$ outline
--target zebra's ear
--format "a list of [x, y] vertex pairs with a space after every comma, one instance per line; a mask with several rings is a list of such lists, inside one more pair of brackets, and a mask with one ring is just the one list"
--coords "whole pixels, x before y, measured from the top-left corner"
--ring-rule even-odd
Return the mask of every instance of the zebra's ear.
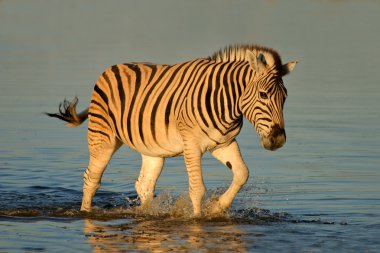
[[256, 71], [257, 72], [259, 71], [259, 67], [258, 62], [256, 55], [253, 51], [248, 50], [246, 51], [245, 60], [248, 61], [252, 69]]
[[292, 71], [293, 71], [293, 70], [298, 62], [296, 61], [291, 61], [293, 62], [289, 62], [283, 65], [282, 66], [282, 75], [284, 76], [288, 74]]
[[249, 62], [252, 69], [258, 74], [263, 71], [265, 70], [267, 62], [266, 61], [265, 56], [261, 53], [260, 53], [257, 55], [258, 52], [247, 50], [246, 53], [245, 60]]

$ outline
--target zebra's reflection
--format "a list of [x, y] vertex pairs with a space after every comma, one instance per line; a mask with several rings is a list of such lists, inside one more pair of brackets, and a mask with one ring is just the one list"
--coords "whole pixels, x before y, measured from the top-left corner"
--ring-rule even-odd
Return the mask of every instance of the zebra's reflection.
[[177, 220], [168, 218], [159, 220], [136, 220], [130, 221], [126, 220], [106, 221], [98, 221], [87, 219], [84, 220], [84, 232], [94, 252], [192, 252], [201, 250], [207, 252], [245, 252], [247, 251], [242, 232], [238, 229], [236, 225], [228, 221], [221, 221]]

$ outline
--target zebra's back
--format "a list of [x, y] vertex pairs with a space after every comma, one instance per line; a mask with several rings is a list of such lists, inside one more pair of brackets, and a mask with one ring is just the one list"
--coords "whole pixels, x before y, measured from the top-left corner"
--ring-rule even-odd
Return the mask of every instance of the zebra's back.
[[[143, 154], [164, 157], [177, 155], [182, 153], [182, 141], [178, 131], [176, 121], [186, 98], [192, 86], [191, 79], [197, 66], [201, 68], [203, 60], [199, 60], [173, 65], [157, 65], [146, 63], [123, 64], [115, 65], [105, 70], [98, 80], [94, 88], [89, 109], [89, 141], [92, 135], [102, 135], [111, 139], [115, 137], [125, 144]], [[188, 71], [191, 66], [192, 70]]]
[[219, 101], [211, 101], [211, 97], [221, 92], [224, 88], [212, 84], [219, 70], [226, 68], [223, 64], [205, 59], [197, 59], [189, 62], [172, 65], [157, 65], [146, 63], [123, 64], [115, 65], [109, 68], [99, 77], [93, 92], [89, 109], [89, 141], [93, 132], [97, 135], [102, 134], [108, 138], [117, 138], [130, 147], [145, 155], [166, 157], [180, 155], [183, 150], [182, 136], [179, 132], [180, 123], [185, 121], [186, 127], [190, 127], [193, 134], [202, 142], [200, 146], [204, 149], [209, 149], [233, 139], [240, 131], [241, 119], [237, 120], [231, 125], [221, 124], [215, 121], [226, 118], [222, 109], [215, 113], [217, 107], [211, 104]]

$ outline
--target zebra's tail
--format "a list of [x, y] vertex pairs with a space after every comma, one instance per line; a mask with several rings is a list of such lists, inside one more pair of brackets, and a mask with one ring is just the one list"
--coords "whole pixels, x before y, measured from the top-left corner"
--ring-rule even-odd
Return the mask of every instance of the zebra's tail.
[[88, 117], [88, 108], [78, 114], [76, 111], [76, 106], [78, 102], [78, 98], [76, 96], [71, 102], [65, 99], [59, 106], [59, 113], [45, 113], [46, 115], [60, 119], [66, 122], [67, 122], [67, 126], [71, 127], [75, 127], [81, 125]]

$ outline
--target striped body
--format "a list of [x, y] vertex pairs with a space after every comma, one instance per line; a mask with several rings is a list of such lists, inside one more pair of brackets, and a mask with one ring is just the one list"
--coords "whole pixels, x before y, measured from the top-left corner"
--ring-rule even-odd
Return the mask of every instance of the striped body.
[[[248, 64], [224, 63], [215, 63], [202, 59], [175, 65], [162, 65], [134, 64], [116, 65], [106, 70], [98, 80], [93, 92], [89, 109], [89, 136], [100, 133], [111, 139], [114, 135], [125, 144], [140, 153], [150, 156], [170, 157], [178, 155], [183, 153], [183, 142], [179, 127], [191, 127], [196, 138], [202, 141], [199, 146], [204, 151], [229, 142], [239, 133], [242, 123], [241, 113], [237, 108], [243, 88], [252, 75]], [[238, 88], [237, 83], [242, 84]], [[218, 85], [213, 85], [214, 81]]]
[[93, 91], [89, 108], [79, 114], [76, 113], [77, 99], [71, 103], [65, 102], [59, 113], [47, 115], [67, 121], [70, 126], [77, 126], [89, 117], [88, 138], [90, 158], [89, 165], [84, 175], [83, 197], [81, 210], [89, 212], [94, 194], [99, 187], [102, 175], [114, 152], [124, 143], [141, 154], [142, 160], [140, 175], [136, 182], [136, 190], [143, 205], [147, 205], [153, 197], [156, 182], [162, 170], [165, 158], [183, 154], [189, 178], [189, 192], [193, 205], [195, 215], [201, 214], [201, 205], [205, 190], [201, 168], [201, 156], [208, 150], [218, 160], [232, 170], [233, 178], [230, 187], [213, 205], [212, 212], [221, 212], [230, 206], [235, 196], [248, 178], [248, 170], [242, 158], [235, 138], [241, 130], [244, 115], [256, 129], [261, 138], [261, 143], [264, 148], [274, 150], [282, 146], [286, 142], [282, 110], [287, 94], [281, 78], [294, 68], [296, 61], [282, 65], [281, 60], [276, 52], [267, 48], [249, 45], [238, 47], [230, 47], [210, 57], [173, 65], [164, 65], [145, 63], [132, 63], [115, 65], [105, 70], [98, 80]]

